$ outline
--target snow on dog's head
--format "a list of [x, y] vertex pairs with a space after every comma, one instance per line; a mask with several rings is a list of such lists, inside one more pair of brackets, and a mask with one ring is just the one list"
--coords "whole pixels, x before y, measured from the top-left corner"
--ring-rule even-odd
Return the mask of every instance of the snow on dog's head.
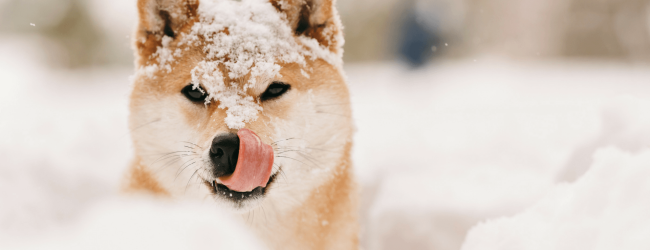
[[[287, 3], [283, 1], [274, 2], [250, 0], [237, 1], [229, 0], [203, 0], [197, 7], [198, 1], [189, 1], [185, 6], [191, 15], [184, 16], [180, 7], [170, 13], [163, 7], [164, 1], [158, 1], [158, 6], [148, 7], [159, 8], [159, 15], [148, 13], [149, 18], [154, 18], [150, 22], [164, 25], [160, 46], [149, 57], [155, 58], [137, 69], [139, 74], [145, 74], [150, 78], [160, 71], [171, 73], [175, 59], [193, 46], [200, 46], [206, 56], [191, 71], [193, 87], [207, 92], [206, 104], [213, 100], [220, 102], [219, 107], [226, 110], [227, 114], [225, 121], [230, 129], [242, 129], [246, 122], [254, 121], [262, 107], [246, 94], [246, 90], [270, 80], [279, 75], [281, 67], [279, 63], [295, 63], [306, 68], [306, 59], [322, 59], [332, 65], [340, 68], [342, 56], [340, 47], [343, 42], [337, 25], [324, 26], [329, 30], [322, 29], [317, 39], [327, 39], [319, 42], [315, 37], [303, 36], [295, 36], [296, 31], [291, 27], [286, 13], [280, 12]], [[189, 32], [181, 34], [183, 38], [175, 40], [176, 35], [171, 24], [184, 22], [191, 27]], [[246, 81], [233, 81], [247, 77]], [[305, 25], [300, 22], [294, 25]], [[199, 18], [190, 19], [194, 15]], [[179, 20], [174, 22], [174, 16]], [[331, 20], [325, 20], [322, 25]], [[147, 45], [144, 39], [142, 45]]]
[[[135, 38], [136, 72], [133, 81], [130, 124], [138, 163], [159, 192], [173, 195], [202, 194], [206, 192], [240, 210], [246, 210], [261, 202], [261, 198], [273, 196], [274, 192], [267, 186], [264, 190], [245, 192], [223, 189], [219, 177], [228, 176], [237, 165], [238, 151], [230, 152], [223, 141], [240, 142], [236, 138], [237, 130], [248, 129], [260, 138], [261, 144], [273, 146], [273, 169], [268, 182], [278, 195], [290, 195], [299, 200], [309, 188], [326, 179], [323, 175], [336, 167], [334, 159], [340, 159], [351, 138], [349, 98], [342, 71], [342, 28], [332, 0], [140, 0], [138, 4], [140, 19]], [[296, 178], [283, 184], [274, 177], [282, 170], [283, 179]], [[228, 156], [230, 161], [221, 162], [216, 158]], [[281, 188], [290, 184], [300, 188]], [[311, 151], [317, 147], [328, 151]], [[131, 173], [137, 177], [143, 173]]]

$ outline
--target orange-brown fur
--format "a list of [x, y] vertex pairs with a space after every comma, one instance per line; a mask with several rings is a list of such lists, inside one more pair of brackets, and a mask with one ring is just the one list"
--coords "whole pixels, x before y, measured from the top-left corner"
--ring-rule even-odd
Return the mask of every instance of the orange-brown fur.
[[151, 173], [149, 169], [145, 166], [141, 165], [138, 160], [137, 160], [132, 163], [126, 178], [127, 182], [125, 182], [123, 188], [122, 188], [124, 192], [132, 193], [133, 192], [148, 192], [160, 196], [169, 196], [169, 192], [163, 188], [160, 184]]
[[[279, 101], [264, 103], [263, 110], [255, 121], [247, 123], [245, 127], [256, 132], [264, 143], [269, 144], [281, 138], [273, 138], [275, 131], [283, 126], [277, 119], [292, 121], [297, 114], [307, 116], [330, 115], [325, 121], [341, 126], [334, 131], [345, 135], [339, 148], [341, 155], [326, 160], [333, 165], [331, 171], [322, 173], [316, 186], [308, 192], [299, 204], [292, 206], [286, 211], [279, 209], [269, 212], [272, 219], [253, 224], [251, 228], [273, 249], [358, 249], [358, 228], [356, 216], [357, 191], [352, 175], [350, 155], [353, 128], [347, 87], [339, 69], [321, 59], [310, 60], [303, 66], [293, 63], [281, 64], [280, 77], [274, 80], [290, 83], [292, 94]], [[152, 139], [146, 134], [150, 126], [158, 126], [158, 120], [142, 120], [142, 116], [160, 116], [162, 120], [169, 112], [180, 115], [175, 122], [181, 125], [190, 127], [196, 145], [209, 145], [217, 132], [237, 133], [222, 122], [226, 111], [214, 105], [191, 104], [185, 101], [179, 93], [191, 80], [190, 72], [205, 56], [201, 47], [185, 45], [178, 48], [184, 49], [183, 56], [173, 61], [171, 72], [157, 71], [154, 80], [141, 78], [136, 79], [131, 96], [130, 108], [131, 112], [130, 126], [133, 131], [136, 158], [133, 162], [125, 180], [125, 192], [142, 191], [165, 197], [174, 197], [174, 190], [169, 190], [167, 182], [158, 175], [152, 164], [142, 160], [141, 156], [153, 153], [144, 151], [147, 146], [154, 145], [156, 141], [145, 141], [141, 138]], [[171, 3], [161, 9], [184, 14], [174, 19], [167, 14], [162, 17], [174, 20], [165, 20], [177, 37], [187, 33], [194, 22], [198, 21], [197, 9], [200, 4], [199, 0], [138, 0], [140, 20], [136, 33], [134, 50], [138, 67], [154, 64], [156, 60], [154, 56], [166, 31], [149, 15], [158, 13], [147, 10], [154, 4]], [[338, 25], [332, 0], [286, 0], [283, 6], [276, 0], [269, 0], [275, 8], [285, 13], [290, 24], [295, 30], [306, 19], [311, 24], [299, 34], [316, 39], [323, 46], [336, 53], [340, 43], [334, 36], [342, 30]], [[327, 106], [317, 110], [317, 114], [299, 114], [295, 103], [305, 96], [312, 93], [328, 96], [318, 100], [328, 100]], [[265, 88], [249, 88], [246, 93], [257, 98]], [[225, 80], [244, 84], [248, 78], [230, 79], [224, 74]], [[159, 109], [150, 103], [164, 102], [169, 108]], [[284, 185], [279, 181], [270, 186], [269, 193], [274, 192], [275, 185]], [[309, 76], [302, 75], [301, 71], [309, 71]], [[163, 135], [153, 140], [166, 140]], [[264, 203], [268, 210], [272, 205]]]
[[[358, 225], [350, 222], [357, 222], [356, 214], [349, 211], [357, 211], [357, 203], [356, 199], [357, 193], [353, 178], [348, 168], [350, 165], [348, 154], [337, 170], [331, 181], [315, 190], [310, 198], [306, 201], [302, 207], [296, 209], [295, 214], [293, 232], [306, 242], [310, 243], [308, 249], [355, 249], [358, 245], [358, 239], [355, 237], [349, 240], [350, 235], [356, 235], [358, 231]], [[351, 144], [346, 145], [349, 153]]]

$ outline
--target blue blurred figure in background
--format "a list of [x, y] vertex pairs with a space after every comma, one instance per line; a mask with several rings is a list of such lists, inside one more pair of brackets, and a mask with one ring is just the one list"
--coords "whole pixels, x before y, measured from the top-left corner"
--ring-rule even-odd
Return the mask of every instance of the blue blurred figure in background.
[[407, 10], [401, 25], [399, 27], [401, 36], [398, 41], [399, 45], [399, 56], [415, 69], [426, 64], [432, 56], [435, 56], [440, 48], [442, 40], [439, 33], [437, 18], [434, 12], [418, 6], [412, 2]]

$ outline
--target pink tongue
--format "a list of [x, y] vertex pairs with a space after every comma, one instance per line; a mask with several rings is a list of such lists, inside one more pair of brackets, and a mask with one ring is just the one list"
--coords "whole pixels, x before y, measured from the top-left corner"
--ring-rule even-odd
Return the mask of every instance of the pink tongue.
[[233, 174], [228, 176], [220, 177], [220, 181], [230, 189], [239, 192], [248, 192], [258, 187], [265, 187], [269, 180], [272, 170], [273, 158], [274, 158], [272, 146], [262, 143], [258, 136], [253, 131], [246, 129], [242, 129], [237, 132], [240, 142], [240, 146], [237, 164]]

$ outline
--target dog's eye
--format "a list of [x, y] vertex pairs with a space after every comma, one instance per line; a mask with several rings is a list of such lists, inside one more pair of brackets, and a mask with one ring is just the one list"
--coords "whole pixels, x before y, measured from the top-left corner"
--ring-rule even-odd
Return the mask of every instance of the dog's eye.
[[181, 93], [185, 95], [186, 98], [193, 102], [205, 102], [207, 95], [206, 91], [203, 90], [200, 86], [195, 88], [193, 84], [190, 84], [182, 89]]
[[276, 98], [282, 95], [287, 92], [290, 88], [290, 85], [280, 82], [275, 82], [271, 84], [261, 96], [260, 98], [263, 102], [264, 101]]

